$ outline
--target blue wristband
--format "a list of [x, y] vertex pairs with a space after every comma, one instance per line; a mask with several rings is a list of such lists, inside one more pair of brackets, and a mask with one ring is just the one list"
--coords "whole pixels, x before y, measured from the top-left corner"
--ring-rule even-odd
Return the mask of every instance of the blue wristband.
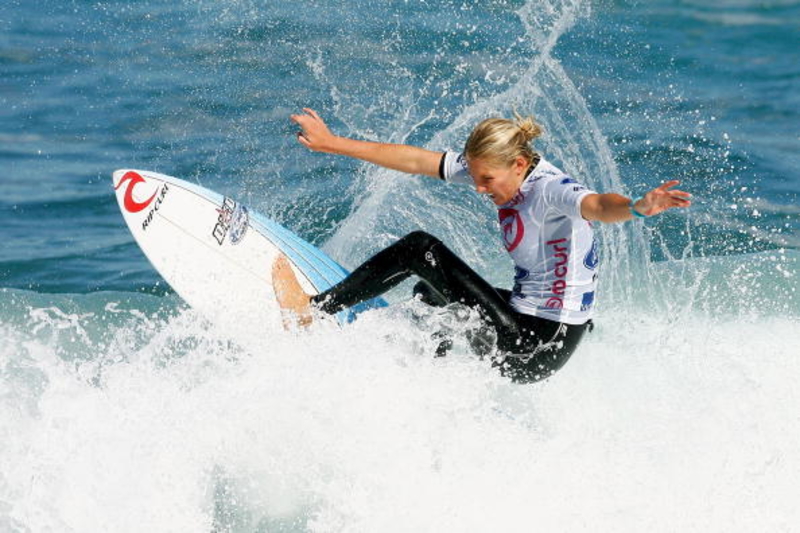
[[643, 198], [640, 197], [636, 199], [631, 201], [629, 205], [629, 208], [633, 216], [640, 218], [647, 218], [647, 215], [645, 215], [637, 211], [634, 207], [634, 205]]

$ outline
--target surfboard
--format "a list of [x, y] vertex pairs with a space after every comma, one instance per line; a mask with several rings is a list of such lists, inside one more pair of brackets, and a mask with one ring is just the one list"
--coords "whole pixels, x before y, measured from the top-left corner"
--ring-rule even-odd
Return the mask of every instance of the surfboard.
[[[113, 172], [113, 183], [118, 203], [125, 221], [134, 238], [152, 265], [183, 300], [212, 322], [238, 330], [281, 326], [281, 314], [272, 285], [272, 265], [280, 253], [285, 254], [303, 289], [310, 294], [318, 294], [348, 276], [348, 271], [322, 251], [278, 223], [233, 199], [187, 181], [150, 171], [123, 169]], [[337, 319], [342, 324], [352, 321], [361, 311], [386, 306], [386, 302], [378, 298], [338, 314]]]

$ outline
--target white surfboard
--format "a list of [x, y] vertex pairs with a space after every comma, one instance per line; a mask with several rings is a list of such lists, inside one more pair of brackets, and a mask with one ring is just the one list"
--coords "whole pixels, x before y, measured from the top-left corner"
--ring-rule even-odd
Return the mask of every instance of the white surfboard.
[[[149, 261], [177, 293], [191, 306], [213, 322], [239, 331], [281, 326], [281, 316], [272, 285], [271, 276], [272, 265], [279, 253], [285, 254], [305, 291], [311, 294], [322, 292], [344, 278], [349, 273], [323, 252], [272, 220], [251, 210], [234, 200], [194, 184], [165, 175], [147, 171], [123, 169], [113, 172], [113, 181], [119, 205], [128, 227]], [[351, 321], [357, 313], [367, 308], [386, 306], [382, 299], [375, 300], [341, 313], [337, 317], [341, 323]]]

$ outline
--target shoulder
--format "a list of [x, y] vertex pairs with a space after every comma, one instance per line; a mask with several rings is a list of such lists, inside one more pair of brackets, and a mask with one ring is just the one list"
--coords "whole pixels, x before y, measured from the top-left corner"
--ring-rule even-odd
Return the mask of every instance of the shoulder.
[[554, 165], [549, 161], [543, 157], [541, 157], [538, 163], [532, 171], [533, 177], [543, 178], [552, 177], [556, 177], [561, 176], [566, 174], [563, 171]]
[[553, 187], [561, 189], [570, 189], [574, 192], [579, 192], [587, 188], [573, 177], [546, 160], [542, 159], [533, 172], [532, 177], [535, 183], [539, 184], [540, 187]]
[[563, 171], [542, 157], [532, 172], [531, 178], [536, 182], [549, 183], [560, 182], [573, 179]]
[[535, 186], [539, 197], [544, 203], [562, 213], [575, 218], [581, 218], [580, 211], [580, 205], [584, 198], [594, 192], [563, 171], [546, 161], [542, 161], [535, 170], [536, 176]]

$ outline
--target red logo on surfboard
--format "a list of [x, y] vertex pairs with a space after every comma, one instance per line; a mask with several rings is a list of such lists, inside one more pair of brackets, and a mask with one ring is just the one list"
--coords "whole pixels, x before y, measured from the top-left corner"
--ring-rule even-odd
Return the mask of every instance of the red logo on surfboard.
[[504, 208], [498, 210], [498, 214], [503, 234], [504, 242], [506, 249], [510, 252], [517, 248], [524, 236], [524, 226], [522, 218], [516, 209]]
[[114, 190], [118, 190], [124, 183], [128, 183], [127, 188], [125, 191], [123, 204], [126, 210], [131, 213], [137, 213], [146, 209], [155, 198], [158, 191], [155, 191], [148, 199], [143, 202], [137, 202], [133, 197], [133, 190], [137, 184], [145, 182], [145, 180], [142, 176], [135, 172], [129, 170], [122, 178], [116, 186]]

